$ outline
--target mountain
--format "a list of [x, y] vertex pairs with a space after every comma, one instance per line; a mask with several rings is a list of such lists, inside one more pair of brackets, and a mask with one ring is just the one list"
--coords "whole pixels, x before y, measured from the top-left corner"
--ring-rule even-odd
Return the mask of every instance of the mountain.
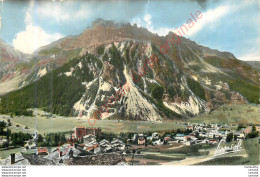
[[22, 76], [24, 72], [23, 70], [17, 70], [17, 66], [18, 67], [24, 63], [28, 63], [29, 57], [29, 55], [27, 55], [15, 49], [11, 46], [0, 39], [0, 89], [0, 94], [8, 92], [14, 90], [18, 88], [19, 82], [23, 78]]
[[251, 66], [259, 71], [260, 71], [260, 61], [245, 61], [245, 63], [249, 64]]
[[52, 70], [62, 65], [72, 59], [80, 55], [80, 49], [70, 50], [65, 50], [58, 48], [50, 46], [43, 47], [39, 49], [34, 53], [30, 55], [21, 52], [15, 49], [0, 39], [0, 82], [0, 95], [3, 95], [11, 91], [13, 91], [32, 83], [39, 78], [43, 76]]
[[[97, 20], [92, 27], [85, 30], [80, 35], [66, 37], [41, 48], [36, 51], [34, 61], [38, 61], [32, 68], [36, 71], [30, 74], [36, 76], [36, 82], [31, 81], [18, 90], [1, 97], [0, 112], [4, 113], [23, 114], [29, 114], [28, 108], [38, 107], [53, 113], [66, 116], [77, 116], [85, 118], [92, 116], [97, 109], [104, 113], [99, 115], [99, 119], [118, 119], [160, 121], [172, 119], [183, 119], [215, 109], [221, 105], [232, 103], [259, 103], [259, 72], [248, 64], [237, 59], [230, 53], [209, 49], [183, 37], [177, 37], [181, 42], [170, 44], [165, 55], [161, 53], [160, 49], [174, 33], [169, 33], [166, 37], [161, 37], [150, 32], [146, 29], [126, 24], [116, 24], [110, 21]], [[110, 113], [105, 113], [104, 107], [109, 97], [115, 95], [119, 88], [127, 85], [129, 89], [123, 96], [112, 102], [112, 106], [106, 110]], [[158, 62], [152, 66], [149, 60], [155, 54], [158, 58]]]

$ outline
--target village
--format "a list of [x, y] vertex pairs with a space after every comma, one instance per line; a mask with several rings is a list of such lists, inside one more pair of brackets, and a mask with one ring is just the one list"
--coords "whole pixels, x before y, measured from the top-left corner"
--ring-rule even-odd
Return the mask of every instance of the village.
[[[154, 152], [166, 153], [170, 153], [182, 148], [188, 151], [183, 153], [187, 155], [191, 152], [195, 155], [207, 155], [198, 151], [198, 147], [216, 148], [220, 141], [228, 143], [249, 138], [254, 138], [258, 136], [259, 129], [259, 125], [245, 125], [239, 124], [238, 126], [215, 124], [208, 124], [202, 123], [198, 124], [184, 123], [178, 123], [186, 126], [184, 130], [156, 132], [136, 133], [109, 134], [105, 132], [100, 128], [75, 127], [71, 132], [64, 133], [64, 137], [56, 147], [52, 146], [42, 146], [37, 143], [39, 139], [43, 140], [48, 138], [37, 134], [31, 135], [32, 138], [26, 141], [20, 153], [11, 153], [9, 157], [4, 159], [0, 160], [0, 165], [8, 165], [12, 164], [17, 165], [131, 165], [139, 159], [153, 159], [157, 160], [163, 157], [162, 159], [173, 160], [181, 160], [187, 157], [186, 156], [182, 158], [168, 158], [163, 155], [156, 156]], [[2, 144], [8, 140], [2, 139], [0, 144]], [[225, 151], [233, 151], [228, 149]]]

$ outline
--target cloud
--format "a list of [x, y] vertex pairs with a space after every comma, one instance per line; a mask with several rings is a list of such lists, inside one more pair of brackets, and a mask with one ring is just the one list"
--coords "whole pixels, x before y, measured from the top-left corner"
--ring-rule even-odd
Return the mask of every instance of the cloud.
[[139, 27], [144, 27], [148, 29], [148, 30], [161, 36], [164, 36], [168, 34], [170, 30], [171, 31], [175, 31], [176, 28], [161, 27], [157, 28], [156, 28], [153, 26], [151, 21], [152, 17], [150, 14], [145, 14], [143, 18], [134, 18], [131, 23], [132, 25], [135, 24]]
[[198, 22], [191, 28], [189, 28], [189, 30], [187, 34], [187, 36], [192, 36], [199, 32], [199, 31], [205, 27], [211, 27], [216, 25], [216, 22], [226, 15], [230, 10], [231, 8], [231, 6], [219, 6], [214, 9], [210, 9], [204, 13], [202, 13], [202, 18], [198, 20]]
[[256, 44], [256, 46], [251, 46], [251, 49], [245, 51], [246, 53], [246, 54], [238, 56], [238, 59], [246, 61], [260, 61], [260, 37], [255, 41], [257, 41]]
[[253, 53], [255, 54], [250, 54], [239, 57], [238, 58], [238, 59], [246, 61], [260, 61], [260, 57], [259, 53]]
[[45, 4], [41, 4], [41, 6], [37, 7], [37, 15], [40, 17], [45, 17], [55, 19], [56, 21], [63, 20], [69, 20], [71, 16], [70, 15], [67, 11], [65, 11], [62, 7], [57, 5], [53, 5], [53, 3], [43, 3]]
[[[216, 25], [216, 21], [219, 20], [229, 12], [231, 8], [231, 6], [220, 6], [214, 9], [211, 9], [203, 13], [202, 14], [202, 18], [198, 20], [192, 28], [187, 28], [190, 30], [184, 34], [187, 36], [192, 36], [199, 32], [199, 31], [205, 27], [211, 27], [214, 25]], [[167, 35], [170, 31], [174, 32], [179, 29], [178, 28], [162, 27], [157, 27], [157, 28], [153, 25], [151, 20], [152, 18], [151, 14], [146, 13], [143, 18], [138, 17], [133, 19], [131, 23], [134, 24], [134, 23], [137, 24], [138, 27], [142, 27], [141, 26], [146, 28], [150, 31], [154, 33], [156, 33], [161, 36], [163, 36]], [[187, 21], [182, 25], [186, 25], [187, 27], [187, 24], [188, 18]], [[193, 18], [191, 17], [190, 17], [191, 19]]]
[[[239, 11], [243, 8], [245, 8], [253, 4], [251, 3], [253, 2], [242, 2], [241, 4], [223, 5], [218, 6], [212, 9], [207, 10], [206, 12], [202, 12], [202, 18], [198, 20], [198, 22], [191, 28], [188, 29], [190, 30], [186, 33], [184, 34], [188, 37], [189, 37], [193, 36], [204, 28], [214, 29], [221, 21], [221, 19], [227, 15], [227, 14], [235, 11]], [[187, 27], [187, 24], [188, 18], [187, 21], [182, 25], [186, 25]], [[191, 17], [190, 19], [192, 19]]]
[[37, 7], [37, 15], [41, 18], [50, 18], [56, 21], [66, 21], [80, 19], [86, 18], [91, 16], [92, 12], [91, 8], [90, 7], [87, 3], [81, 3], [79, 7], [78, 8], [74, 7], [75, 5], [74, 3], [70, 2], [63, 3], [61, 2], [55, 2], [53, 3], [41, 3], [40, 6]]
[[59, 33], [54, 33], [50, 34], [45, 31], [40, 27], [36, 25], [32, 15], [33, 14], [34, 2], [31, 2], [29, 7], [27, 11], [26, 12], [25, 22], [26, 26], [24, 31], [18, 32], [12, 42], [14, 47], [15, 48], [24, 53], [29, 54], [30, 54], [40, 47], [41, 47], [59, 39], [63, 37], [63, 35]]
[[13, 46], [17, 49], [24, 53], [30, 54], [34, 51], [40, 47], [48, 44], [63, 37], [62, 35], [58, 33], [50, 34], [46, 33], [43, 29], [37, 26], [29, 25], [27, 25], [25, 31], [20, 32], [18, 33], [13, 41]]

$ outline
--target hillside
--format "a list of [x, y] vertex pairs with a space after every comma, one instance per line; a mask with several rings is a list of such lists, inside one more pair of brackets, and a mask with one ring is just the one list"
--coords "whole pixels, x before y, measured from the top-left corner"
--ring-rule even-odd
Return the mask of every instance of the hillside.
[[231, 104], [229, 105], [225, 105], [221, 106], [217, 109], [205, 114], [202, 116], [197, 116], [189, 120], [190, 122], [197, 123], [202, 123], [200, 122], [207, 123], [212, 123], [231, 124], [258, 124], [260, 123], [259, 116], [260, 110], [259, 112], [259, 107], [258, 105], [250, 104]]
[[259, 71], [260, 71], [260, 61], [244, 61], [251, 66]]
[[[210, 49], [180, 36], [180, 43], [171, 45], [166, 54], [160, 53], [160, 47], [165, 44], [172, 35], [171, 33], [164, 37], [160, 37], [142, 28], [138, 28], [129, 24], [121, 25], [108, 21], [98, 20], [91, 28], [87, 29], [77, 36], [69, 36], [37, 50], [37, 64], [32, 66], [30, 71], [35, 70], [24, 81], [29, 80], [37, 75], [37, 80], [34, 84], [33, 81], [27, 82], [28, 85], [14, 92], [1, 96], [0, 113], [31, 114], [26, 109], [35, 107], [42, 108], [46, 111], [65, 116], [78, 116], [87, 118], [108, 101], [109, 97], [115, 95], [119, 87], [123, 87], [128, 83], [129, 91], [113, 103], [113, 107], [109, 108], [109, 114], [104, 113], [98, 118], [103, 119], [119, 119], [136, 120], [159, 121], [173, 119], [185, 119], [215, 109], [224, 104], [235, 103], [259, 103], [259, 73], [251, 66], [237, 59], [230, 53]], [[158, 61], [154, 66], [147, 62], [154, 55], [158, 56]], [[131, 78], [134, 73], [135, 79]], [[138, 73], [143, 77], [138, 77]], [[101, 111], [105, 112], [104, 107]]]
[[16, 70], [18, 69], [16, 68], [24, 63], [29, 63], [29, 55], [24, 54], [21, 52], [15, 49], [11, 46], [0, 39], [0, 95], [7, 92], [17, 89], [20, 81], [23, 80], [24, 76], [24, 71], [20, 70]]

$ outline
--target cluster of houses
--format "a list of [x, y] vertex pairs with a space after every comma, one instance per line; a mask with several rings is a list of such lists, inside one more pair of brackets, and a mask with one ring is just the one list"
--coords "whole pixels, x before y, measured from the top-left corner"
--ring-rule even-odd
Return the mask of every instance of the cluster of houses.
[[[204, 124], [206, 123], [198, 124], [193, 124], [185, 123], [186, 127], [186, 130], [191, 133], [185, 133], [188, 132], [182, 133], [177, 133], [174, 135], [167, 134], [162, 137], [161, 138], [157, 132], [153, 132], [152, 136], [147, 136], [143, 134], [135, 134], [131, 140], [134, 142], [136, 137], [138, 137], [138, 145], [144, 145], [148, 143], [148, 144], [157, 145], [170, 144], [177, 143], [181, 143], [188, 146], [196, 144], [215, 144], [219, 142], [222, 138], [226, 139], [226, 138], [229, 133], [233, 133], [234, 137], [235, 135], [237, 139], [244, 139], [248, 133], [252, 132], [252, 126], [248, 126], [247, 128], [243, 128], [240, 130], [232, 129], [231, 130], [229, 125], [214, 124]], [[259, 126], [256, 126], [256, 129], [259, 130]]]
[[97, 142], [96, 137], [101, 135], [101, 129], [99, 128], [92, 128], [78, 127], [74, 129], [74, 134], [72, 137], [77, 139], [80, 143], [73, 145], [78, 149], [84, 150], [85, 151], [96, 154], [113, 152], [122, 151], [124, 151], [126, 146], [122, 141], [116, 138], [114, 138], [110, 143], [108, 140], [104, 139], [99, 142]]
[[[204, 123], [200, 124], [187, 124], [186, 128], [192, 131], [189, 135], [180, 134], [176, 134], [175, 138], [174, 136], [175, 142], [177, 139], [178, 143], [183, 143], [187, 145], [204, 143], [208, 143], [213, 144], [218, 143], [222, 138], [226, 139], [227, 135], [231, 133], [238, 139], [243, 139], [247, 136], [246, 135], [252, 132], [252, 126], [247, 126], [247, 128], [236, 129], [236, 125], [234, 125], [235, 127], [231, 128], [232, 125], [227, 125], [217, 124], [211, 123], [213, 124], [207, 124]], [[259, 126], [256, 126], [257, 131], [259, 131]]]
[[[30, 149], [35, 149], [34, 152], [36, 151], [39, 156], [44, 162], [47, 161], [51, 164], [61, 164], [66, 161], [80, 157], [89, 158], [89, 156], [111, 155], [111, 159], [118, 156], [115, 154], [127, 155], [134, 155], [134, 150], [137, 146], [158, 145], [156, 146], [166, 145], [166, 144], [170, 145], [174, 143], [180, 143], [184, 145], [189, 146], [196, 144], [214, 144], [218, 143], [221, 139], [226, 138], [229, 133], [233, 133], [237, 139], [244, 139], [248, 133], [252, 132], [252, 126], [247, 126], [246, 128], [238, 129], [235, 128], [231, 129], [230, 125], [212, 124], [193, 124], [185, 123], [186, 130], [182, 131], [180, 130], [175, 133], [160, 133], [154, 132], [148, 136], [144, 134], [135, 134], [130, 138], [126, 140], [126, 139], [119, 136], [116, 136], [110, 141], [106, 139], [99, 140], [102, 134], [101, 128], [92, 128], [78, 127], [74, 128], [73, 134], [66, 136], [67, 143], [63, 144], [57, 148], [36, 147], [33, 143], [32, 148], [28, 148], [28, 143], [25, 149], [27, 152]], [[23, 153], [23, 155], [14, 156], [13, 159], [20, 158], [29, 159], [35, 159], [32, 157], [27, 157]], [[259, 131], [259, 126], [256, 126], [257, 131]]]
[[118, 151], [124, 152], [128, 149], [133, 145], [145, 146], [150, 144], [153, 145], [160, 145], [177, 143], [181, 143], [188, 146], [196, 144], [215, 144], [219, 142], [223, 138], [225, 139], [228, 133], [233, 133], [238, 139], [242, 139], [246, 136], [248, 129], [236, 130], [230, 130], [228, 125], [214, 124], [186, 124], [186, 130], [190, 130], [183, 133], [177, 133], [173, 135], [171, 134], [159, 135], [159, 133], [155, 132], [150, 136], [143, 134], [135, 134], [129, 139], [125, 142], [116, 137], [110, 142], [108, 140], [104, 139], [97, 143], [96, 136], [101, 135], [101, 129], [97, 128], [90, 128], [78, 127], [74, 129], [74, 138], [82, 138], [82, 143], [78, 144], [77, 147], [88, 152], [91, 152], [96, 154], [101, 153], [115, 152]]
[[[163, 145], [167, 144], [170, 145], [174, 143], [180, 143], [188, 146], [196, 144], [216, 144], [223, 138], [225, 139], [229, 133], [233, 133], [233, 135], [236, 135], [237, 139], [244, 139], [247, 134], [250, 133], [250, 127], [239, 130], [235, 129], [231, 130], [228, 125], [214, 124], [193, 124], [185, 123], [186, 127], [186, 131], [182, 133], [167, 134], [161, 135], [154, 131], [150, 137], [144, 134], [133, 134], [132, 138], [128, 139], [125, 143], [119, 137], [114, 137], [112, 141], [104, 139], [98, 142], [97, 140], [97, 136], [101, 137], [102, 131], [100, 128], [94, 128], [76, 127], [73, 132], [72, 139], [77, 139], [77, 143], [73, 144], [74, 148], [93, 154], [97, 154], [115, 152], [120, 152], [124, 153], [134, 145], [142, 146], [153, 145]], [[46, 154], [48, 150], [45, 148], [38, 148], [38, 154]], [[71, 135], [67, 135], [67, 139], [71, 138]], [[69, 145], [72, 146], [72, 144]]]

